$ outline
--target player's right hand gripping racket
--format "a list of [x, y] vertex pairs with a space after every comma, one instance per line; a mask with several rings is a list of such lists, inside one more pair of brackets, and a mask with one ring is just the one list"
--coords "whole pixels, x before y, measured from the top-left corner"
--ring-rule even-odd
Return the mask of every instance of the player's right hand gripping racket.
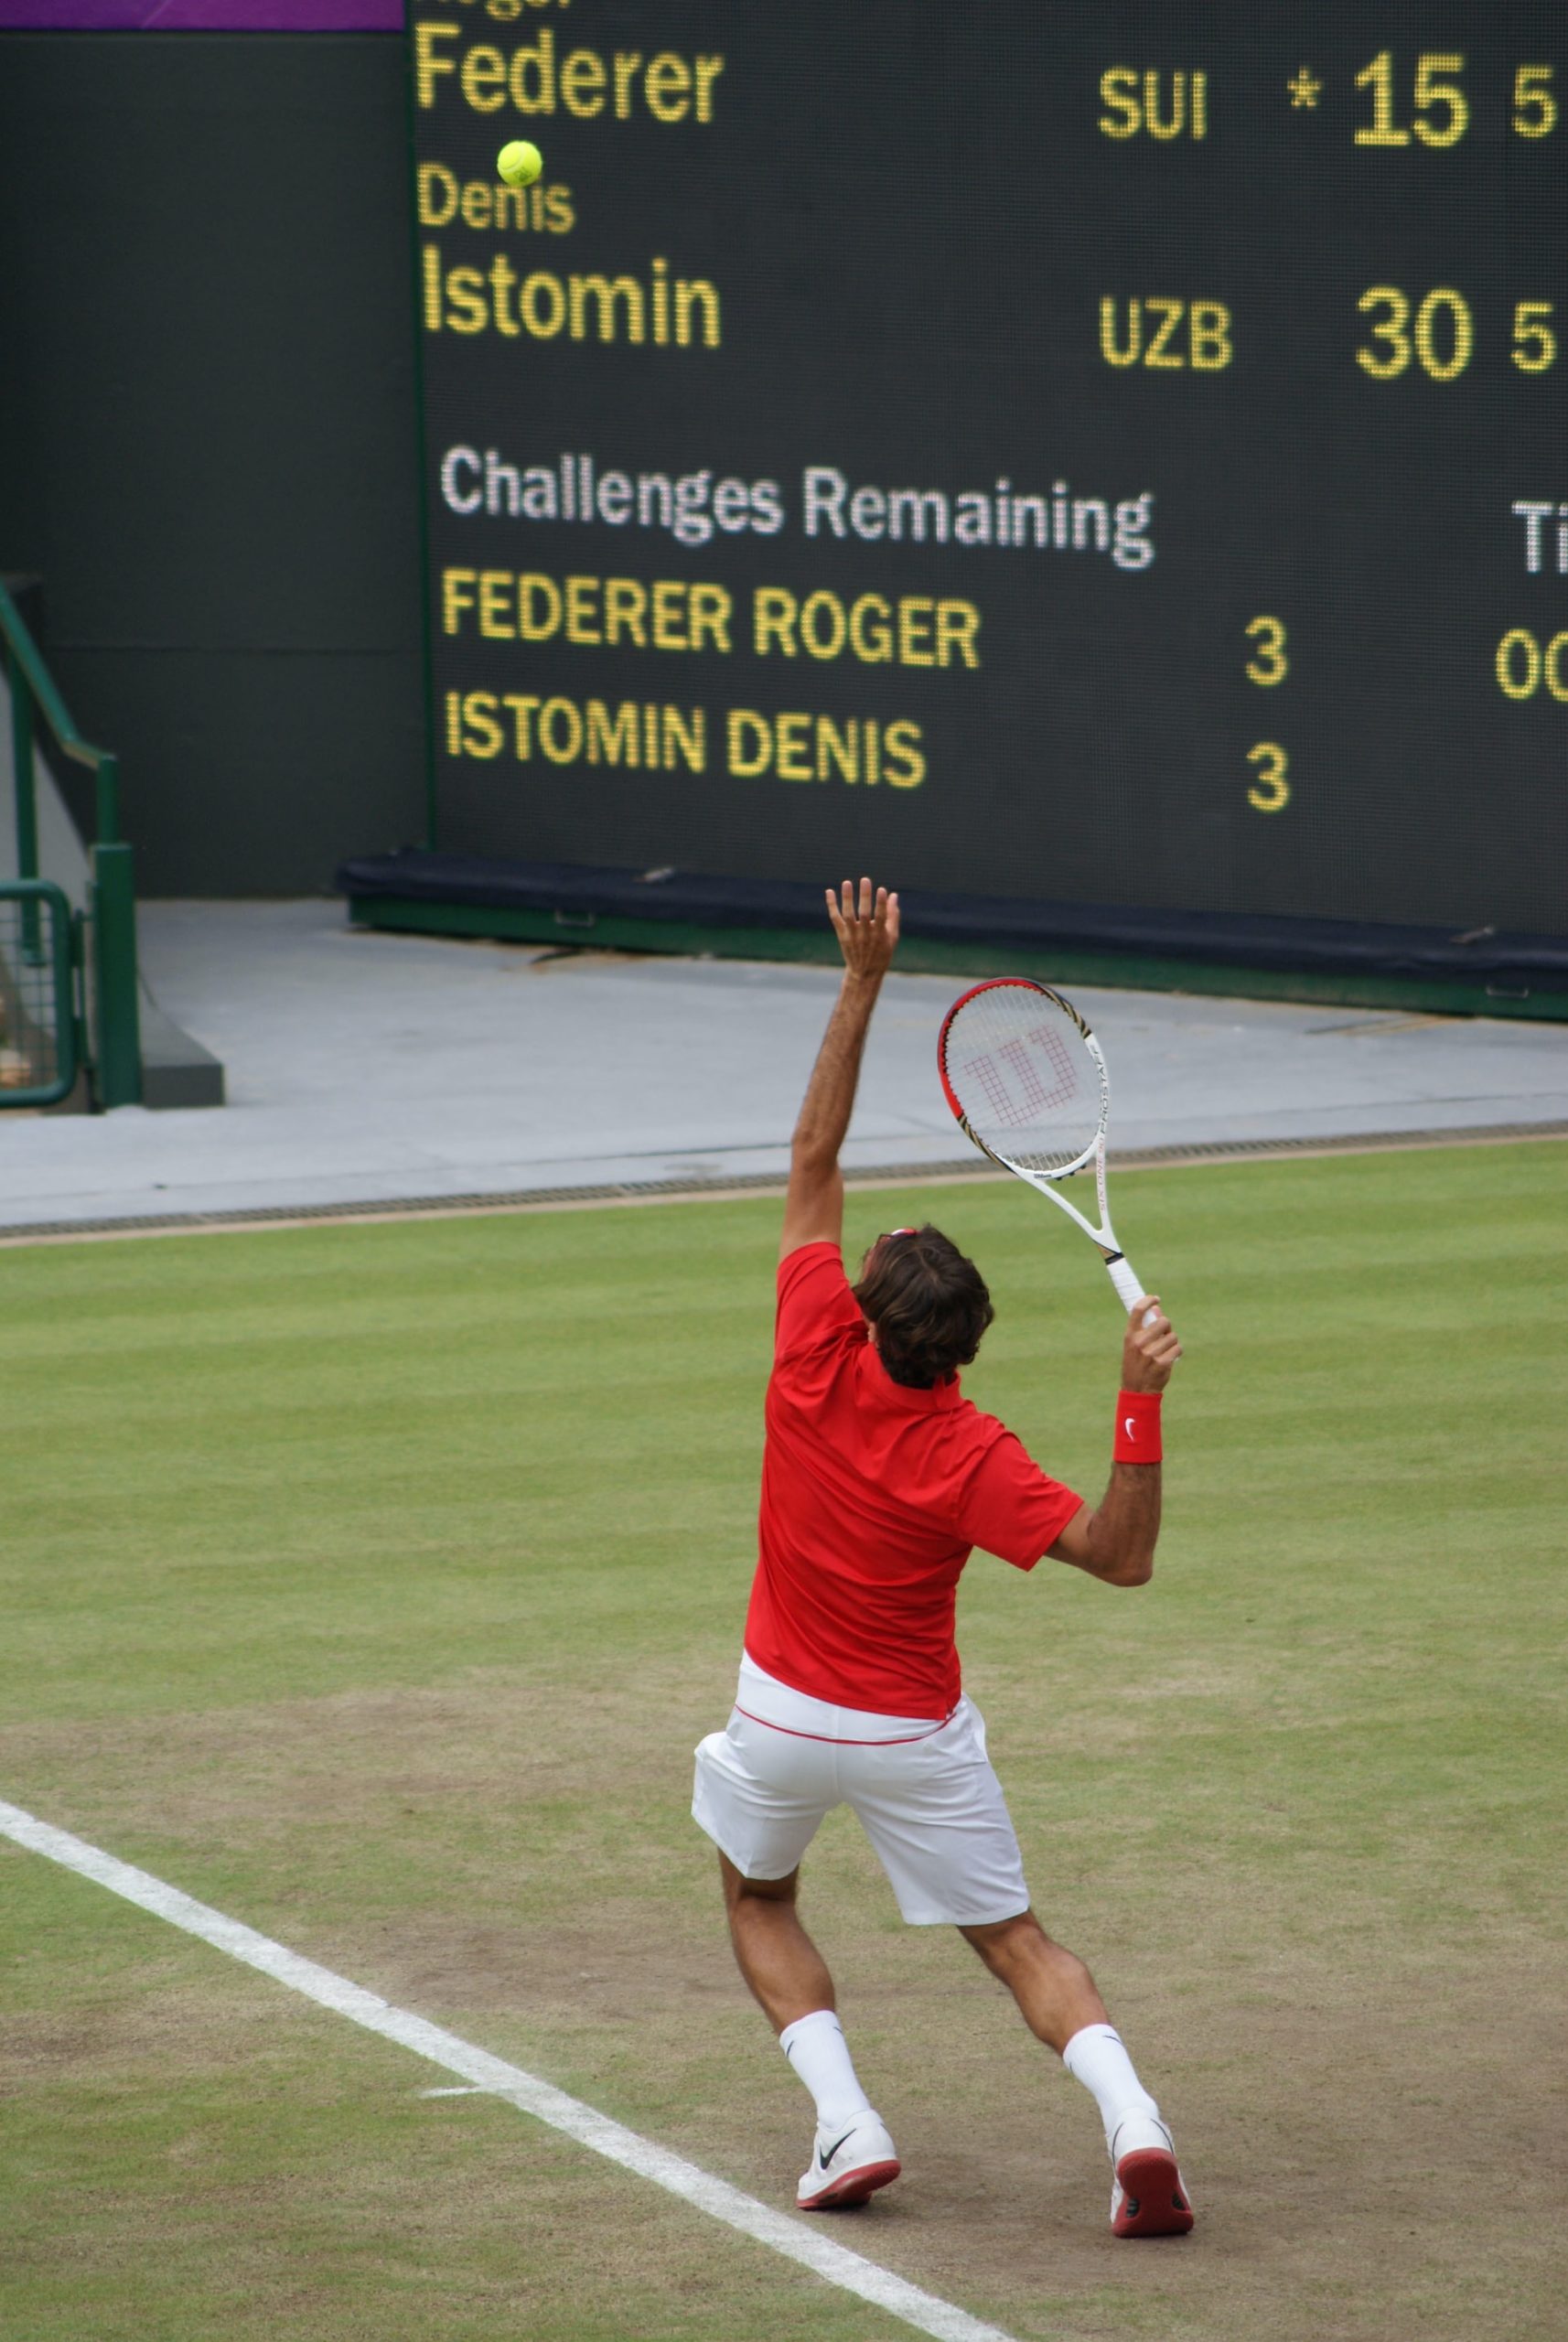
[[[1116, 1241], [1107, 1204], [1105, 1150], [1110, 1089], [1102, 1053], [1084, 1017], [1061, 994], [1030, 979], [1010, 977], [985, 981], [964, 993], [947, 1012], [939, 1038], [939, 1070], [947, 1101], [964, 1133], [988, 1156], [1047, 1196], [1096, 1243], [1122, 1305], [1130, 1313], [1144, 1290]], [[1094, 1162], [1100, 1221], [1098, 1229], [1064, 1197], [1058, 1185]]]

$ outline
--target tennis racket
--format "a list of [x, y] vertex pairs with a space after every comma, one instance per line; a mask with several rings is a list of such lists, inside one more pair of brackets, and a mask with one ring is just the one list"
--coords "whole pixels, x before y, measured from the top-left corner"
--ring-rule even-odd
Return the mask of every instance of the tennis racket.
[[[985, 981], [964, 993], [947, 1012], [939, 1037], [939, 1069], [944, 1095], [961, 1128], [981, 1151], [1051, 1198], [1097, 1246], [1122, 1305], [1130, 1312], [1145, 1291], [1117, 1243], [1108, 1210], [1105, 1155], [1110, 1085], [1102, 1052], [1083, 1015], [1059, 994], [1030, 979], [1010, 977]], [[1100, 1224], [1095, 1226], [1060, 1192], [1059, 1184], [1094, 1163]]]

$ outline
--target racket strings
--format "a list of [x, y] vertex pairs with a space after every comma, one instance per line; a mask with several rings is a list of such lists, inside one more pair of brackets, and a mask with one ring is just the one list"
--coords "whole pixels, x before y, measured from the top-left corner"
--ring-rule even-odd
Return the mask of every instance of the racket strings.
[[948, 1081], [972, 1132], [996, 1156], [1040, 1172], [1063, 1169], [1091, 1147], [1100, 1125], [1101, 1094], [1098, 1069], [1072, 1017], [1029, 984], [999, 984], [988, 987], [960, 1006], [946, 1030], [944, 1055]]

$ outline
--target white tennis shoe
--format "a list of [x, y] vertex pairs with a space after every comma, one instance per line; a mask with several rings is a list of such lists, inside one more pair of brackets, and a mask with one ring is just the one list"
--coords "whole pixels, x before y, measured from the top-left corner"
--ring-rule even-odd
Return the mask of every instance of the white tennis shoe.
[[899, 2175], [901, 2166], [891, 2137], [878, 2116], [870, 2110], [846, 2125], [818, 2126], [811, 2165], [800, 2180], [796, 2202], [799, 2209], [828, 2209], [859, 2205]]
[[1137, 2112], [1122, 2119], [1109, 2143], [1114, 2175], [1111, 2208], [1111, 2225], [1117, 2237], [1141, 2238], [1185, 2234], [1194, 2226], [1194, 2212], [1176, 2163], [1171, 2133], [1165, 2124], [1154, 2116]]

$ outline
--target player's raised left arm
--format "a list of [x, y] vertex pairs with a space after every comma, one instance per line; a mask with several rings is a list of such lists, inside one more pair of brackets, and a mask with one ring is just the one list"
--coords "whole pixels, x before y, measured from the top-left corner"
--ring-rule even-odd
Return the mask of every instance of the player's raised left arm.
[[858, 892], [845, 880], [837, 897], [829, 888], [825, 899], [844, 961], [843, 977], [795, 1127], [780, 1252], [781, 1258], [812, 1241], [842, 1241], [843, 1190], [838, 1158], [852, 1114], [866, 1036], [881, 985], [896, 949], [899, 929], [898, 897], [862, 877]]

